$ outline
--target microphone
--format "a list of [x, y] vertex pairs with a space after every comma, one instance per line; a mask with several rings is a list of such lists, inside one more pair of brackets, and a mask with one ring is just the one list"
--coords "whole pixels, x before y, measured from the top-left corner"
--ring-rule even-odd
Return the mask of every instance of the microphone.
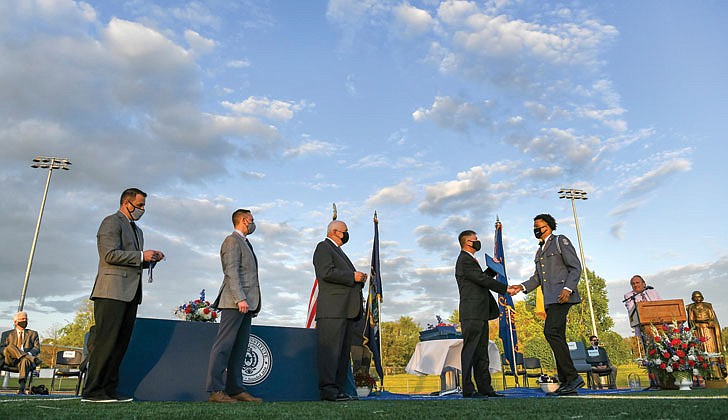
[[645, 290], [652, 290], [655, 288], [651, 286], [647, 286], [646, 285]]

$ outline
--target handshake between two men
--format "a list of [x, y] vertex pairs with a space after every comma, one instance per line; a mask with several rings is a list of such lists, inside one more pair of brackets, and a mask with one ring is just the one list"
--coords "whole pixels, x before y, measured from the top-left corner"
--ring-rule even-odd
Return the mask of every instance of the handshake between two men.
[[[568, 302], [572, 292], [568, 289], [564, 287], [559, 294], [558, 299], [558, 303], [562, 304]], [[507, 287], [507, 292], [511, 297], [522, 291], [526, 292], [523, 285], [511, 285]]]

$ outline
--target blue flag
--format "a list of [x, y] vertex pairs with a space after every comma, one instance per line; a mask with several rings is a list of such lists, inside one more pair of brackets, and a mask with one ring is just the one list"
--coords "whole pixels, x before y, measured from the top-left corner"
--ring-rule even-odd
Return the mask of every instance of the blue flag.
[[[505, 356], [511, 367], [514, 367], [514, 355], [519, 352], [518, 347], [518, 343], [516, 331], [513, 300], [508, 293], [499, 295], [499, 309], [500, 313], [499, 320], [499, 336], [502, 341]], [[502, 236], [502, 225], [498, 218], [495, 225], [494, 252], [493, 262], [501, 264], [503, 268], [503, 273], [506, 274], [506, 268]], [[509, 284], [505, 275], [498, 274], [496, 278], [500, 283]], [[515, 367], [511, 371], [516, 372]], [[516, 375], [516, 383], [518, 383], [518, 379]]]
[[367, 300], [366, 323], [364, 333], [364, 344], [371, 352], [375, 368], [379, 376], [381, 382], [383, 385], [383, 371], [381, 357], [380, 324], [380, 305], [382, 301], [382, 289], [380, 263], [379, 247], [378, 221], [375, 211], [374, 222], [374, 236], [371, 263], [371, 270], [369, 284], [369, 292]]

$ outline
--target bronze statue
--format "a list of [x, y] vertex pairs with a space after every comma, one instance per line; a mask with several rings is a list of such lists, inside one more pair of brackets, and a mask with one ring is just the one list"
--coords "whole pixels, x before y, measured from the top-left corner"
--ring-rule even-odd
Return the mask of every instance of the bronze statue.
[[723, 353], [724, 349], [721, 337], [721, 329], [715, 313], [711, 304], [703, 301], [704, 299], [701, 291], [695, 291], [691, 294], [693, 303], [686, 306], [688, 321], [688, 325], [696, 330], [699, 337], [705, 337], [704, 350], [709, 353]]

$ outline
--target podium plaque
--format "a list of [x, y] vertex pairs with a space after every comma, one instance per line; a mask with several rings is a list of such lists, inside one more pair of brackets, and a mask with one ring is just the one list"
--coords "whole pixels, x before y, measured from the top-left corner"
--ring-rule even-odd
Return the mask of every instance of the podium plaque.
[[632, 327], [640, 326], [645, 331], [644, 327], [653, 324], [672, 323], [674, 321], [681, 323], [687, 321], [687, 317], [683, 300], [681, 299], [673, 299], [669, 300], [649, 301], [637, 302], [635, 309], [630, 315], [630, 323]]

